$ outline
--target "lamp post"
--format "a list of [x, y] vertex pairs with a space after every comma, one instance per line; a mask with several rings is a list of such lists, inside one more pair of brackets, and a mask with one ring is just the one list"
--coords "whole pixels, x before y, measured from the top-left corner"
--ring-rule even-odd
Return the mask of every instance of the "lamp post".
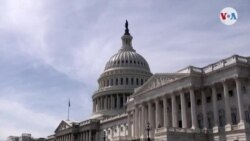
[[103, 141], [106, 141], [106, 134], [104, 130], [103, 133]]
[[147, 125], [145, 130], [147, 131], [147, 141], [150, 141], [150, 135], [149, 135], [151, 128], [150, 129], [150, 124], [151, 123], [147, 122]]

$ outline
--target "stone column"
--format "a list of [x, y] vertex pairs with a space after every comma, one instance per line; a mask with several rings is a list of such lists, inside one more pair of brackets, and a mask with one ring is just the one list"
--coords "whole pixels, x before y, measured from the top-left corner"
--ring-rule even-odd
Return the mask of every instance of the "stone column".
[[103, 97], [101, 97], [101, 110], [103, 110]]
[[218, 132], [218, 116], [217, 101], [217, 94], [215, 85], [213, 85], [212, 88], [212, 97], [213, 109], [214, 123], [213, 132]]
[[141, 132], [143, 139], [145, 136], [145, 131], [144, 133], [145, 123], [145, 115], [146, 117], [145, 112], [145, 106], [143, 104], [141, 105], [142, 111], [141, 116], [142, 114], [141, 118], [142, 116], [141, 121], [142, 124], [141, 125]]
[[111, 98], [111, 109], [114, 109], [114, 97], [112, 93]]
[[73, 141], [78, 141], [76, 140], [75, 139], [73, 134], [72, 133], [70, 137], [69, 135], [70, 140]]
[[121, 95], [117, 94], [117, 109], [120, 109], [120, 96]]
[[141, 135], [141, 108], [139, 104], [138, 111], [138, 121], [137, 119], [138, 123], [138, 137], [142, 136]]
[[91, 129], [89, 132], [89, 141], [93, 141], [91, 140], [92, 138]]
[[177, 112], [176, 107], [177, 109], [176, 104], [176, 98], [174, 94], [171, 94], [171, 98], [172, 112], [172, 127], [177, 127]]
[[182, 124], [182, 128], [187, 128], [187, 119], [186, 106], [186, 102], [185, 95], [181, 90], [180, 92], [181, 106], [181, 112]]
[[225, 129], [226, 131], [231, 130], [232, 120], [231, 115], [231, 111], [230, 111], [231, 109], [229, 103], [228, 88], [228, 87], [225, 80], [222, 82], [223, 86], [224, 96], [225, 110], [226, 121], [226, 125]]
[[96, 112], [95, 104], [95, 100], [93, 100], [93, 112]]
[[167, 98], [165, 97], [163, 97], [163, 107], [164, 121], [164, 127], [169, 127], [169, 116], [168, 118], [169, 114], [168, 116], [167, 105], [168, 107], [167, 102]]
[[197, 123], [197, 118], [196, 107], [196, 103], [195, 96], [193, 88], [190, 88], [190, 95], [191, 109], [191, 113], [192, 127], [190, 128], [195, 129], [196, 129], [198, 124]]
[[[128, 136], [130, 139], [131, 135], [131, 115], [129, 111], [128, 114], [128, 122], [127, 120], [128, 124]], [[126, 130], [126, 129], [125, 128], [125, 130]]]
[[136, 137], [135, 131], [136, 129], [135, 123], [136, 124], [135, 110], [133, 110], [133, 129], [132, 136], [135, 137]]
[[123, 94], [123, 108], [125, 108], [126, 100], [126, 94]]
[[148, 121], [151, 127], [150, 136], [153, 137], [153, 133], [154, 129], [153, 130], [154, 125], [153, 127], [153, 121], [152, 108], [152, 104], [150, 101], [147, 103], [148, 107]]
[[159, 103], [159, 99], [155, 99], [155, 104], [156, 112], [155, 116], [156, 124], [156, 128], [158, 128], [160, 124], [160, 111], [159, 107], [160, 109]]
[[202, 108], [203, 122], [204, 127], [202, 127], [206, 130], [208, 127], [207, 115], [206, 100], [205, 91], [203, 90], [201, 91], [202, 103]]
[[79, 140], [77, 141], [82, 141], [82, 133], [80, 131]]
[[107, 102], [108, 104], [107, 96], [104, 96], [104, 109], [107, 110]]
[[241, 129], [245, 128], [245, 122], [244, 109], [242, 100], [242, 96], [241, 87], [242, 89], [241, 80], [238, 78], [235, 79], [236, 84], [237, 98], [238, 107], [239, 115], [239, 120], [240, 120], [239, 124]]
[[138, 131], [139, 129], [138, 125], [139, 127], [138, 123], [139, 124], [138, 118], [139, 120], [138, 116], [139, 118], [139, 111], [138, 107], [135, 107], [135, 128], [134, 133], [135, 131], [135, 137], [139, 137]]

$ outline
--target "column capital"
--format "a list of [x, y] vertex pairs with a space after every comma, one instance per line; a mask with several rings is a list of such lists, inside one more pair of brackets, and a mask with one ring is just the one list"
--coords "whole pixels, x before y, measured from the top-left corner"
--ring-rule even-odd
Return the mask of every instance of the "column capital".
[[243, 81], [245, 79], [240, 77], [237, 76], [237, 77], [232, 78], [235, 79], [233, 80], [240, 82], [238, 81]]

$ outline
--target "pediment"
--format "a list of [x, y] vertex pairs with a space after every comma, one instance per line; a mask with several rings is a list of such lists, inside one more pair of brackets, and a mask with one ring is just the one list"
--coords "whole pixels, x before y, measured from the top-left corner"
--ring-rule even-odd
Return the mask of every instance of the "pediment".
[[66, 129], [73, 127], [72, 126], [71, 122], [69, 121], [62, 120], [56, 129], [55, 132], [59, 132]]
[[157, 73], [159, 74], [154, 74], [154, 75], [150, 77], [146, 83], [140, 87], [136, 89], [135, 90], [135, 94], [154, 89], [155, 88], [160, 87], [167, 84], [177, 80], [178, 79], [182, 78], [183, 77], [187, 76], [186, 74], [174, 73]]

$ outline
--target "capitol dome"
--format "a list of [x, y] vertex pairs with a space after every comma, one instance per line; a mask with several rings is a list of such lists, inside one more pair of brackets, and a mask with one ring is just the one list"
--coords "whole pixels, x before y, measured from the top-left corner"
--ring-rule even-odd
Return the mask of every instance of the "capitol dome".
[[132, 46], [132, 41], [133, 37], [130, 35], [127, 20], [125, 26], [126, 27], [124, 35], [121, 37], [122, 41], [122, 47], [118, 51], [118, 53], [114, 54], [108, 61], [103, 72], [98, 80], [99, 86], [98, 90], [92, 95], [93, 101], [93, 118], [107, 117], [119, 114], [125, 112], [125, 107], [128, 97], [134, 93], [134, 89], [144, 84], [152, 74], [150, 70], [149, 66], [146, 60], [141, 55], [136, 52]]
[[121, 50], [110, 58], [110, 59], [107, 63], [105, 67], [105, 71], [107, 71], [113, 69], [124, 67], [131, 67], [143, 70], [150, 72], [150, 70], [149, 66], [147, 62], [140, 54], [136, 53], [136, 51], [132, 49], [128, 50], [122, 49]]

